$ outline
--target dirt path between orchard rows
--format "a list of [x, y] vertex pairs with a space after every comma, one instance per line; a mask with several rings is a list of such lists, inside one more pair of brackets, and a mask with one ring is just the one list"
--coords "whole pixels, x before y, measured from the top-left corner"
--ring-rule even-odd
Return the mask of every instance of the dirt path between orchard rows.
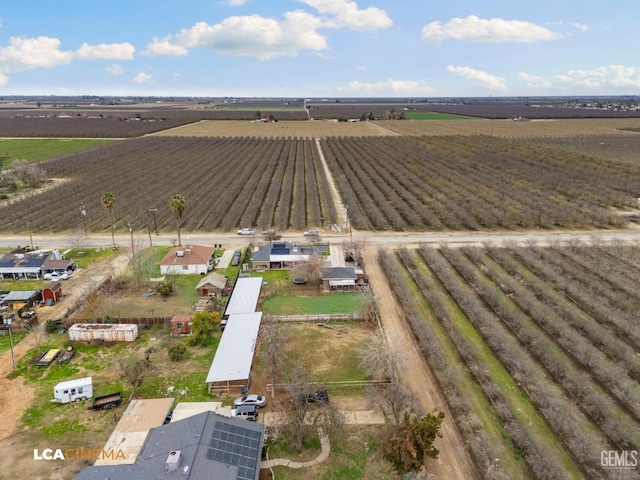
[[440, 452], [438, 460], [430, 460], [426, 463], [427, 469], [441, 479], [454, 480], [468, 480], [477, 478], [477, 473], [469, 457], [465, 452], [465, 446], [457, 430], [452, 416], [449, 411], [438, 387], [411, 333], [400, 308], [391, 292], [377, 260], [377, 246], [364, 246], [364, 256], [367, 275], [379, 309], [384, 333], [393, 349], [404, 352], [402, 364], [399, 374], [400, 381], [409, 387], [421, 402], [426, 413], [435, 408], [444, 412], [446, 416], [441, 429], [443, 437], [434, 443]]

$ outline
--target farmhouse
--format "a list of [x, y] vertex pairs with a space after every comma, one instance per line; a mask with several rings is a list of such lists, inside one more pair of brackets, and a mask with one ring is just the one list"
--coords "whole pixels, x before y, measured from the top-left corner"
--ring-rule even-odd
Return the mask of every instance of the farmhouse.
[[41, 253], [19, 253], [5, 254], [0, 257], [0, 278], [12, 280], [23, 279], [36, 279], [41, 278], [44, 274], [56, 271], [61, 271], [72, 270], [76, 268], [76, 260], [64, 260], [57, 252], [51, 253]]
[[241, 419], [225, 417], [212, 412], [204, 412], [184, 419], [153, 428], [147, 434], [144, 445], [133, 464], [107, 465], [96, 465], [85, 467], [74, 480], [98, 480], [122, 478], [140, 480], [171, 479], [176, 478], [231, 480], [258, 480], [260, 471], [260, 463], [264, 438], [264, 425], [256, 422], [250, 422]]
[[201, 297], [218, 296], [227, 294], [227, 278], [219, 273], [212, 272], [201, 280], [196, 287], [197, 294]]
[[43, 253], [34, 253], [30, 254], [17, 253], [13, 254], [5, 254], [0, 257], [0, 277], [3, 279], [15, 280], [20, 279], [37, 279], [42, 276], [43, 265], [48, 255]]
[[325, 255], [329, 252], [327, 246], [302, 246], [289, 242], [274, 242], [266, 245], [253, 252], [252, 267], [255, 270], [286, 269], [291, 269], [309, 261], [311, 257]]
[[213, 263], [214, 247], [202, 246], [195, 245], [193, 246], [184, 246], [172, 248], [169, 252], [160, 262], [161, 275], [194, 274], [198, 274], [205, 275], [213, 269]]
[[324, 270], [322, 277], [323, 286], [325, 290], [351, 290], [355, 289], [358, 278], [355, 269], [348, 267], [333, 267]]

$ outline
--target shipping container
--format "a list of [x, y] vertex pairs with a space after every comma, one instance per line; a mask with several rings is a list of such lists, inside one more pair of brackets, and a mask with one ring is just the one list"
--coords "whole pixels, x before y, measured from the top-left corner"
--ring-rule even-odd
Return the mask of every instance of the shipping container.
[[135, 341], [138, 335], [138, 325], [134, 324], [75, 324], [68, 329], [70, 340], [88, 342], [95, 340], [100, 340], [112, 342], [131, 342]]

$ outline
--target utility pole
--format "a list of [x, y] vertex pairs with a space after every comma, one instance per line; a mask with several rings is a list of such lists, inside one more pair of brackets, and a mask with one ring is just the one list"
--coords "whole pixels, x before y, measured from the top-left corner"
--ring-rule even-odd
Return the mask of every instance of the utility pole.
[[159, 235], [156, 219], [156, 214], [158, 211], [158, 210], [155, 205], [148, 209], [153, 215], [154, 226], [155, 234], [158, 235]]
[[129, 229], [131, 238], [131, 242], [132, 256], [134, 255], [134, 246], [133, 231], [133, 227], [131, 222], [129, 222]]
[[353, 245], [353, 241], [352, 232], [351, 223], [349, 219], [348, 210], [348, 205], [349, 204], [345, 205], [345, 212], [347, 228], [348, 228], [350, 236], [350, 241]]
[[87, 235], [87, 231], [86, 220], [87, 211], [85, 207], [84, 202], [82, 202], [81, 205], [80, 210], [81, 208], [81, 214], [83, 221], [84, 231], [85, 235]]
[[147, 223], [149, 237], [150, 245], [150, 247], [153, 247], [152, 241], [151, 230], [151, 226], [148, 224]]
[[12, 331], [11, 327], [12, 319], [8, 318], [4, 319], [4, 324], [8, 325], [9, 334], [10, 342], [11, 353], [13, 365], [13, 369], [16, 369], [16, 363], [14, 353], [12, 335]]
[[31, 224], [30, 220], [27, 224], [29, 232], [30, 240], [30, 246], [31, 250], [34, 250], [33, 240], [32, 233]]

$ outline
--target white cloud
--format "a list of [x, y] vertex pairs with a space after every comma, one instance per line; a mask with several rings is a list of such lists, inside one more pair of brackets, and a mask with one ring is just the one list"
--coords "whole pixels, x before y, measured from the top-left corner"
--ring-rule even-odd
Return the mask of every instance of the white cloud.
[[523, 80], [524, 80], [528, 87], [536, 89], [543, 88], [550, 88], [554, 85], [550, 82], [545, 80], [541, 77], [523, 72], [521, 72], [517, 75]]
[[245, 5], [248, 1], [249, 0], [226, 0], [224, 3], [232, 7], [241, 6]]
[[0, 86], [4, 86], [8, 84], [9, 82], [9, 77], [0, 72]]
[[152, 84], [153, 82], [152, 76], [143, 72], [139, 72], [132, 80], [132, 83], [139, 84]]
[[31, 38], [19, 37], [10, 37], [10, 45], [6, 47], [0, 47], [0, 68], [4, 72], [18, 72], [38, 68], [51, 68], [60, 65], [66, 65], [70, 63], [73, 57], [73, 53], [69, 51], [60, 51], [60, 40], [56, 38], [40, 36]]
[[474, 69], [464, 66], [454, 66], [448, 65], [447, 71], [466, 78], [478, 83], [491, 90], [498, 90], [502, 91], [509, 90], [504, 78], [492, 75], [484, 71]]
[[112, 75], [120, 75], [124, 73], [124, 70], [122, 66], [117, 64], [114, 64], [110, 66], [105, 68], [106, 72]]
[[76, 58], [84, 60], [102, 60], [106, 59], [119, 60], [132, 60], [134, 57], [135, 48], [132, 44], [128, 43], [101, 44], [97, 45], [91, 45], [87, 43], [83, 43], [79, 49], [75, 53]]
[[557, 75], [553, 78], [571, 86], [584, 88], [590, 90], [602, 90], [614, 88], [626, 88], [631, 87], [636, 88], [640, 88], [640, 69], [635, 67], [628, 67], [621, 65], [611, 65], [590, 70], [572, 70], [563, 75]]
[[172, 42], [174, 41], [172, 35], [168, 35], [167, 37], [161, 38], [154, 36], [151, 43], [149, 43], [146, 50], [142, 52], [142, 55], [153, 56], [184, 56], [188, 54], [188, 49], [185, 47]]
[[586, 24], [582, 24], [577, 22], [569, 22], [569, 26], [570, 25], [581, 31], [585, 32], [590, 30], [590, 26]]
[[482, 19], [474, 15], [470, 15], [466, 18], [454, 18], [446, 23], [435, 21], [424, 26], [422, 30], [421, 39], [428, 42], [437, 43], [447, 39], [451, 39], [475, 42], [516, 42], [527, 43], [554, 40], [562, 37], [562, 36], [544, 27], [528, 22], [513, 20], [507, 20], [499, 18], [487, 19]]
[[349, 0], [297, 0], [300, 2], [310, 6], [315, 9], [322, 15], [328, 16], [323, 22], [323, 26], [327, 28], [347, 28], [355, 30], [374, 30], [387, 28], [391, 26], [393, 22], [384, 10], [374, 7], [360, 9], [355, 1]]
[[389, 79], [391, 80], [371, 83], [356, 81], [349, 82], [347, 86], [339, 88], [340, 92], [346, 94], [362, 96], [403, 96], [407, 95], [412, 96], [418, 96], [431, 95], [437, 91], [422, 81], [400, 80]]
[[319, 51], [327, 48], [326, 38], [316, 31], [320, 24], [319, 20], [312, 15], [301, 11], [286, 12], [283, 20], [279, 21], [257, 15], [229, 17], [219, 24], [211, 25], [204, 22], [197, 23], [190, 29], [186, 29], [175, 35], [171, 44], [185, 48], [206, 47], [217, 53], [235, 56], [252, 56], [264, 60], [282, 56], [296, 56], [300, 51], [307, 50]]

